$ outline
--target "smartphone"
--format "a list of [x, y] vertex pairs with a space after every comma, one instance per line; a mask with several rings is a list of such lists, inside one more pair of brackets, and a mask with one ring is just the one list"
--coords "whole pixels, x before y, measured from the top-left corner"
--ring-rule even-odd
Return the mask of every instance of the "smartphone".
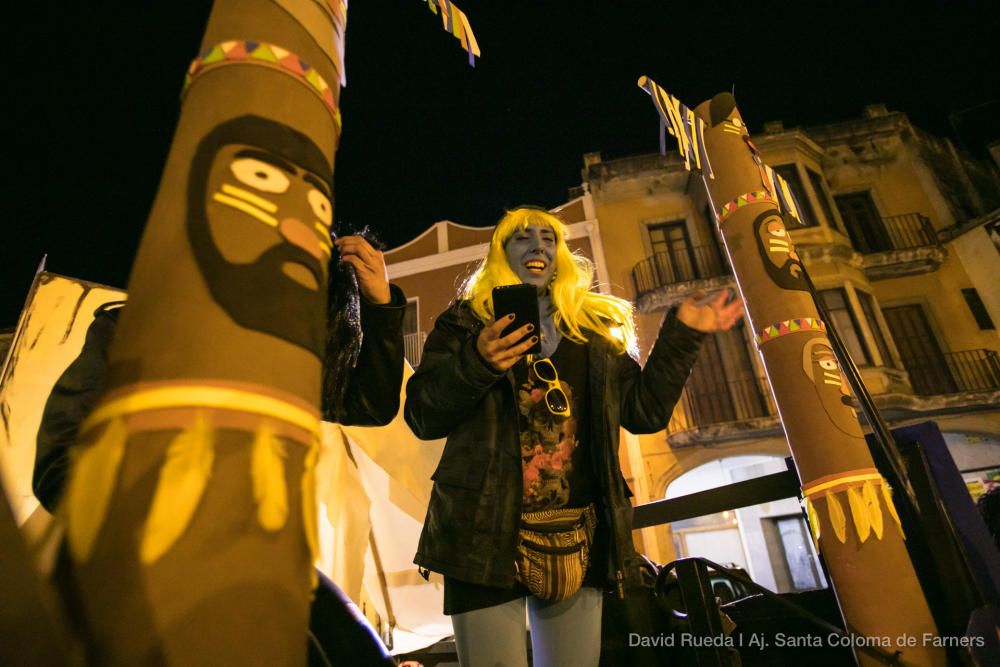
[[[529, 323], [533, 324], [534, 328], [526, 337], [539, 335], [540, 329], [540, 323], [537, 287], [527, 284], [518, 284], [509, 286], [495, 287], [492, 292], [494, 316], [497, 320], [512, 313], [516, 316], [514, 321], [504, 329], [501, 335], [505, 336]], [[539, 354], [541, 350], [540, 336], [539, 341], [531, 348], [525, 354]]]

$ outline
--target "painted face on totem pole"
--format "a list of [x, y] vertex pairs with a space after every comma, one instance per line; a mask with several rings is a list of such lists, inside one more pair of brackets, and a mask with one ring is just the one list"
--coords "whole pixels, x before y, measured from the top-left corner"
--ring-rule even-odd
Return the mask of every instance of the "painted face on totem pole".
[[238, 325], [288, 341], [321, 356], [324, 349], [328, 266], [331, 253], [330, 228], [332, 220], [331, 188], [332, 172], [320, 150], [304, 135], [288, 127], [260, 117], [243, 116], [216, 127], [198, 146], [189, 176], [187, 229], [194, 255], [213, 299]]
[[739, 117], [734, 116], [734, 117], [725, 119], [722, 123], [722, 128], [724, 132], [741, 136], [748, 136], [748, 130]]
[[548, 285], [554, 274], [554, 262], [558, 240], [555, 231], [547, 227], [533, 224], [515, 232], [506, 242], [504, 248], [509, 266], [523, 283], [543, 288]]
[[830, 421], [837, 429], [853, 437], [858, 435], [857, 417], [852, 406], [850, 392], [829, 342], [824, 338], [814, 338], [806, 342], [803, 348], [803, 370], [815, 386], [820, 402]]
[[805, 281], [802, 264], [792, 245], [781, 215], [777, 211], [771, 210], [762, 214], [754, 221], [755, 237], [765, 270], [774, 282], [783, 289], [807, 291], [808, 287]]

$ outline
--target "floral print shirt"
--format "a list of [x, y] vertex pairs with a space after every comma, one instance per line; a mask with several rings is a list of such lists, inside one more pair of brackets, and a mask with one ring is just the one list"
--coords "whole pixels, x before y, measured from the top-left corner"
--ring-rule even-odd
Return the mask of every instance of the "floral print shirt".
[[522, 511], [529, 512], [567, 507], [581, 507], [593, 502], [597, 487], [589, 449], [589, 397], [587, 353], [586, 345], [574, 342], [564, 337], [550, 359], [558, 374], [559, 385], [569, 400], [571, 410], [568, 416], [555, 415], [548, 407], [545, 396], [550, 385], [537, 377], [533, 368], [525, 360], [514, 366], [520, 425], [519, 430], [523, 477], [523, 496]]

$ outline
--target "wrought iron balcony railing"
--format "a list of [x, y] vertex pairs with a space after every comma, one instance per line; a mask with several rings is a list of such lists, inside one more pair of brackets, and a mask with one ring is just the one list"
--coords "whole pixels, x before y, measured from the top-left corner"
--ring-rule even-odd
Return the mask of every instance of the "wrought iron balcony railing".
[[694, 246], [656, 253], [636, 264], [631, 271], [637, 299], [649, 292], [669, 285], [731, 274], [731, 269], [717, 248], [712, 246]]
[[880, 221], [881, 229], [863, 240], [858, 250], [866, 254], [940, 245], [936, 233], [927, 217], [919, 213], [913, 213], [884, 217]]
[[984, 349], [976, 349], [946, 353], [939, 359], [928, 359], [921, 363], [910, 362], [906, 365], [915, 394], [924, 396], [950, 394], [966, 392], [1000, 390], [1000, 356], [996, 351]]
[[426, 332], [416, 332], [414, 333], [404, 334], [404, 356], [411, 366], [415, 368], [419, 366], [422, 356], [423, 347], [427, 336]]
[[710, 383], [689, 381], [679, 402], [683, 413], [671, 420], [667, 430], [669, 434], [720, 424], [735, 422], [744, 422], [760, 418], [777, 416], [777, 412], [770, 395], [766, 378], [760, 377], [748, 377], [741, 379]]

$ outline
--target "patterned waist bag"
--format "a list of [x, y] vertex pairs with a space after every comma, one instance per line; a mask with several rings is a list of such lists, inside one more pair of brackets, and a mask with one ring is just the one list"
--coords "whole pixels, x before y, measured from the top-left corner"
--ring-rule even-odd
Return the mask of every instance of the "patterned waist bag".
[[551, 601], [558, 601], [570, 597], [581, 587], [589, 562], [596, 525], [595, 507], [592, 503], [586, 507], [546, 510], [522, 514], [516, 560], [517, 578], [534, 596]]

